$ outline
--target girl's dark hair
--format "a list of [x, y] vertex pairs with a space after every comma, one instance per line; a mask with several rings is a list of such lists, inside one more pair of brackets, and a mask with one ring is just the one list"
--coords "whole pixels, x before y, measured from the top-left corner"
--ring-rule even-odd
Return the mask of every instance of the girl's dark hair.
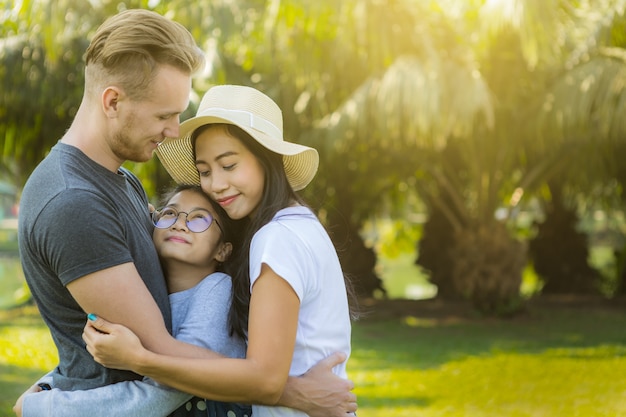
[[[219, 125], [224, 127], [229, 135], [241, 141], [246, 148], [253, 153], [261, 165], [265, 176], [264, 188], [260, 202], [253, 217], [247, 216], [239, 226], [243, 233], [239, 242], [240, 246], [235, 256], [231, 256], [233, 270], [231, 274], [233, 278], [233, 293], [229, 319], [231, 327], [239, 336], [247, 338], [250, 295], [249, 254], [251, 241], [255, 233], [266, 224], [270, 222], [278, 211], [291, 205], [295, 202], [303, 206], [307, 206], [300, 196], [292, 189], [285, 172], [282, 155], [272, 152], [260, 144], [246, 132], [237, 126], [229, 124], [212, 124], [203, 126], [195, 131], [192, 136], [192, 143], [195, 159], [195, 142], [200, 133], [210, 127]], [[344, 274], [349, 298], [352, 298], [352, 286]]]

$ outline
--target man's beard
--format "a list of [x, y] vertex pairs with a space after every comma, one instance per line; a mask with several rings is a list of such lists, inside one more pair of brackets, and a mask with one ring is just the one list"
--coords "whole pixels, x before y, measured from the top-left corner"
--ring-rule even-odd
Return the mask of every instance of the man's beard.
[[131, 139], [126, 132], [131, 132], [133, 123], [135, 118], [131, 116], [127, 122], [124, 125], [113, 137], [110, 145], [113, 152], [122, 162], [126, 161], [139, 162], [145, 162], [151, 159], [152, 153], [146, 155], [145, 141], [138, 142]]

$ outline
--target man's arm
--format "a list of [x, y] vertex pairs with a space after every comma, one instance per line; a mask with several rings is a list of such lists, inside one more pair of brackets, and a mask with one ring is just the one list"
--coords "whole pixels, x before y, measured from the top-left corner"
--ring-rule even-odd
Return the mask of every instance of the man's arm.
[[212, 351], [179, 341], [172, 337], [167, 330], [161, 312], [137, 271], [133, 263], [125, 263], [90, 274], [73, 281], [67, 285], [69, 291], [84, 311], [88, 313], [94, 313], [112, 322], [122, 324], [131, 329], [140, 339], [142, 343], [147, 349], [162, 354], [174, 356], [200, 358], [215, 358], [220, 356]]
[[352, 381], [344, 379], [332, 373], [332, 368], [346, 360], [346, 355], [342, 353], [336, 353], [321, 361], [300, 377], [289, 377], [286, 385], [278, 404], [304, 411], [311, 417], [345, 417], [347, 413], [354, 413], [357, 409], [356, 395], [352, 392], [354, 385]]

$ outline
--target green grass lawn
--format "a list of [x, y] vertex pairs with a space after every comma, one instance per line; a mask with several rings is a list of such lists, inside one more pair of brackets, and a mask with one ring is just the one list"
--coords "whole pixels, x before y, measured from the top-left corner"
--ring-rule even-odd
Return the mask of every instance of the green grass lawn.
[[510, 320], [477, 319], [469, 321], [459, 320], [452, 316], [437, 319], [408, 315], [404, 320], [363, 322], [355, 325], [354, 352], [350, 368], [358, 389], [360, 416], [371, 417], [394, 416], [465, 416], [469, 417], [506, 416], [585, 417], [626, 415], [626, 335], [623, 330], [626, 323], [626, 310], [551, 308], [532, 308], [524, 317]]
[[36, 379], [56, 365], [57, 361], [57, 353], [47, 328], [39, 316], [35, 307], [25, 307], [18, 309], [8, 310], [0, 310], [0, 416], [14, 416], [11, 409], [15, 401], [24, 390], [34, 383]]
[[[544, 303], [530, 305], [528, 313], [518, 318], [506, 320], [470, 318], [433, 301], [406, 302], [395, 314], [380, 314], [390, 310], [396, 304], [383, 302], [373, 309], [372, 315], [354, 324], [352, 357], [349, 363], [349, 375], [355, 381], [359, 404], [359, 417], [433, 417], [437, 416], [498, 417], [544, 416], [549, 417], [585, 417], [626, 415], [626, 307], [613, 308], [562, 306]], [[55, 352], [47, 330], [32, 308], [0, 313], [0, 416], [10, 416], [12, 404], [20, 393], [39, 376], [55, 365]]]

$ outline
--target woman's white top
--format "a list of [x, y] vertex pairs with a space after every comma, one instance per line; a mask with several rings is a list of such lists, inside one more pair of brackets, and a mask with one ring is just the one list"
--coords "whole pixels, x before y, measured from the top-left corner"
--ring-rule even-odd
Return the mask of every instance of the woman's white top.
[[[335, 352], [340, 351], [344, 352], [349, 356], [351, 349], [351, 324], [346, 289], [343, 274], [335, 248], [328, 234], [314, 213], [306, 207], [298, 206], [280, 210], [271, 221], [260, 229], [252, 239], [250, 253], [250, 268], [251, 292], [260, 273], [262, 264], [266, 264], [292, 287], [300, 301], [300, 307], [294, 352], [289, 375], [294, 376], [301, 375], [318, 362]], [[284, 407], [253, 406], [253, 417], [280, 416], [306, 416], [304, 412]], [[346, 362], [332, 369], [337, 375], [346, 378]]]

